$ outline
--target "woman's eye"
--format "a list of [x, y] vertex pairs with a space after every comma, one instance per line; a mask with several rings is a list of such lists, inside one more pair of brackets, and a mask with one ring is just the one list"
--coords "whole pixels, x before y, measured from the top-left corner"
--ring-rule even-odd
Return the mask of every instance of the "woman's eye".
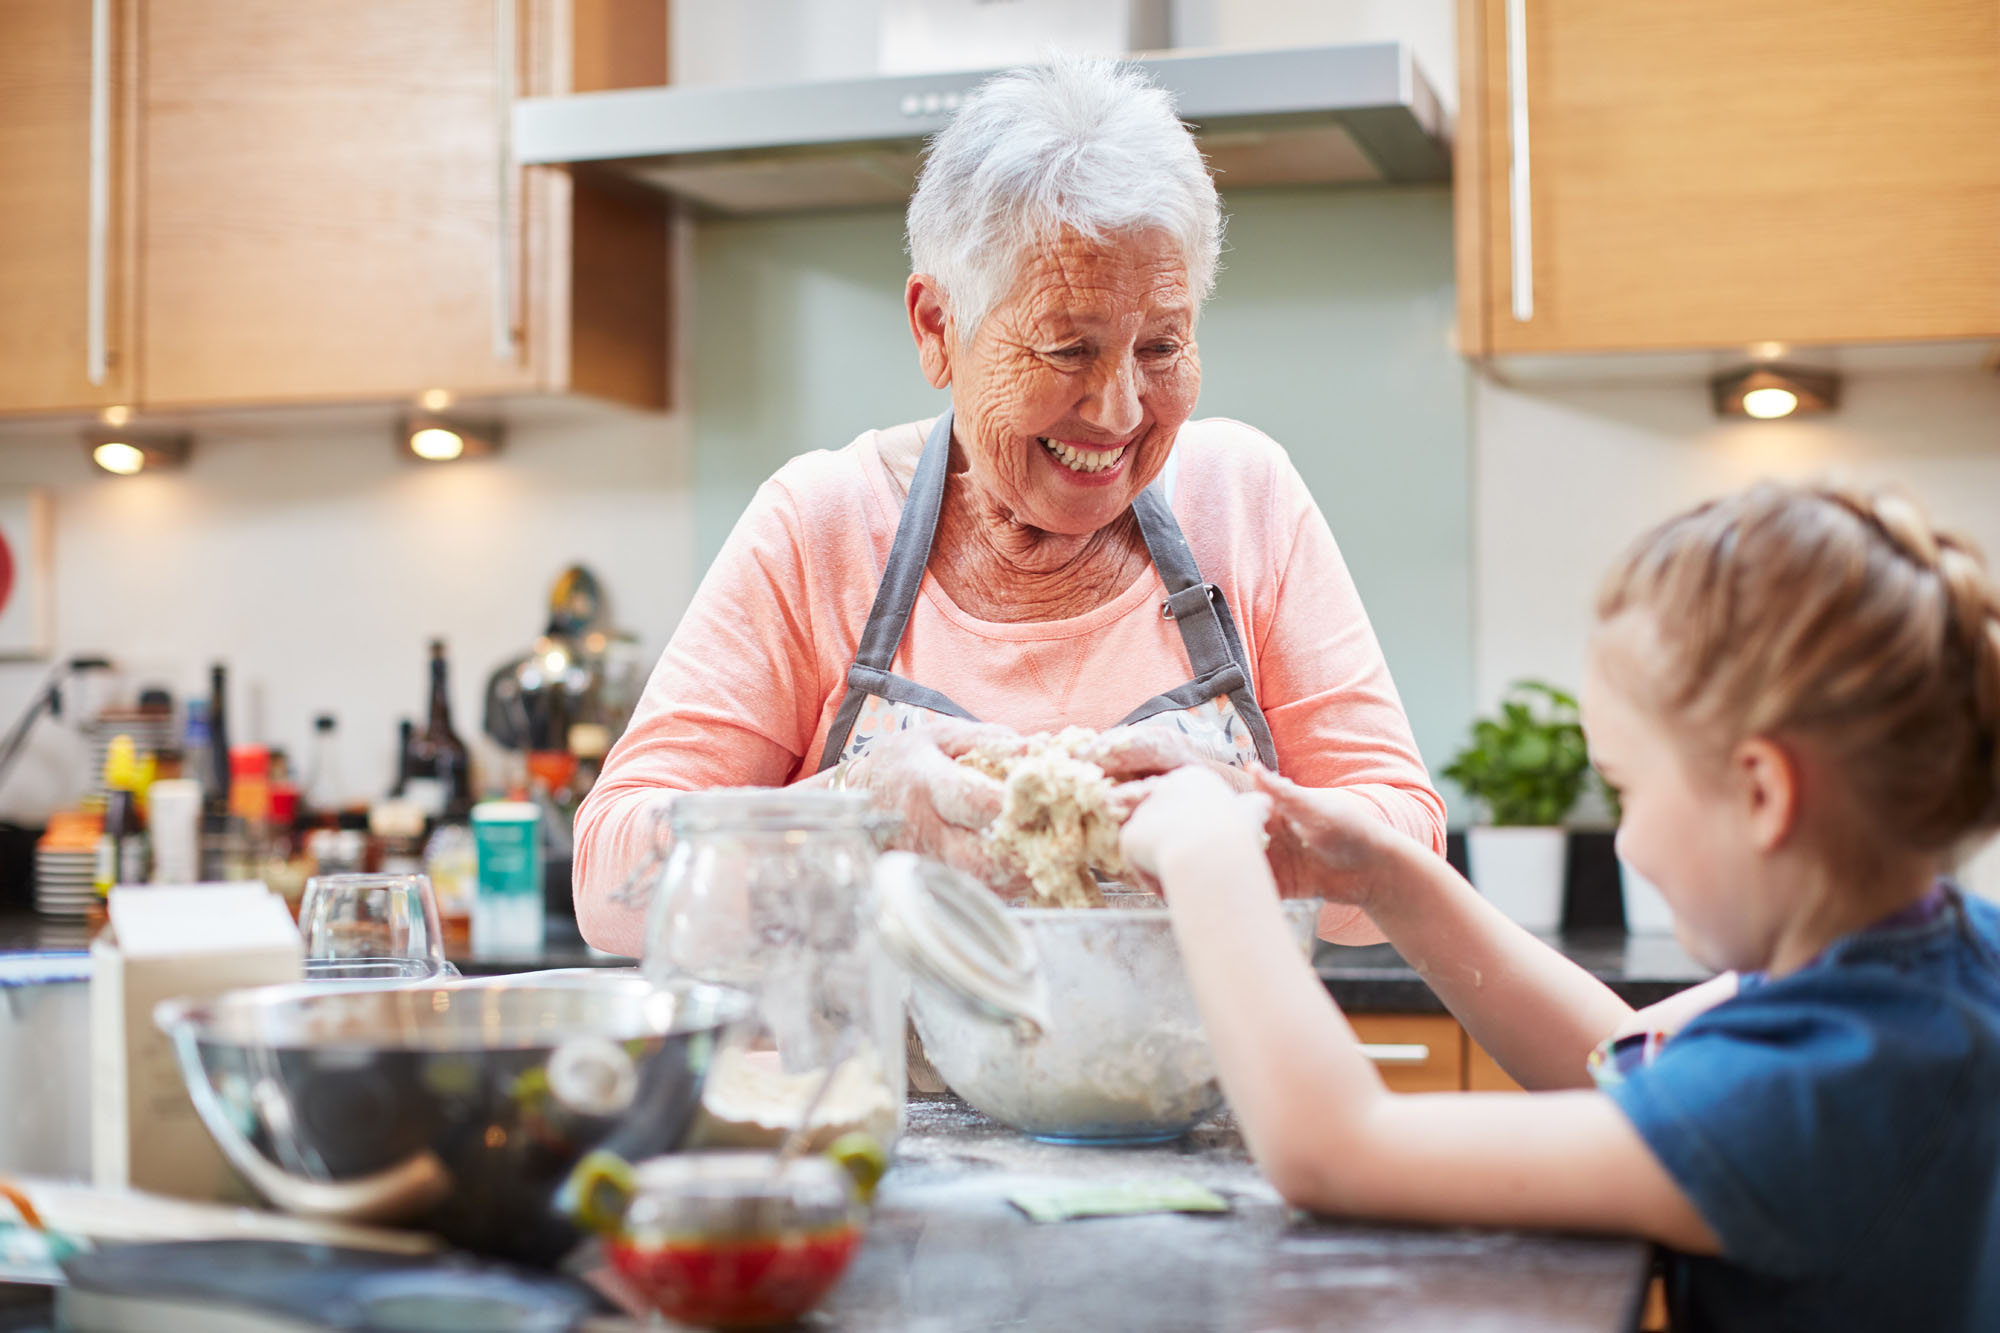
[[1156, 358], [1165, 358], [1170, 357], [1178, 353], [1180, 349], [1179, 344], [1168, 342], [1152, 344], [1143, 349], [1144, 354]]
[[1071, 362], [1080, 361], [1088, 356], [1089, 348], [1080, 345], [1056, 349], [1049, 354], [1052, 358], [1060, 361]]

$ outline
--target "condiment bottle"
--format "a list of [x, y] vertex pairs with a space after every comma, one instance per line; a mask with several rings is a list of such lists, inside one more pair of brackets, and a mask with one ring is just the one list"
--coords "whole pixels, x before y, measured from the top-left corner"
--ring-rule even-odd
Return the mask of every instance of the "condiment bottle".
[[103, 828], [99, 836], [94, 886], [100, 896], [107, 896], [112, 887], [128, 883], [143, 883], [146, 879], [146, 841], [139, 799], [140, 767], [131, 736], [122, 734], [112, 738], [107, 751], [104, 778], [107, 796]]

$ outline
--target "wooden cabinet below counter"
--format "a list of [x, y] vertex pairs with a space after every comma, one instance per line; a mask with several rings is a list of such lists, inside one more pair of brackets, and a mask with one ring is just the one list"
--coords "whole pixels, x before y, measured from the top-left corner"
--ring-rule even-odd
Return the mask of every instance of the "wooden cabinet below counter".
[[1520, 1091], [1520, 1087], [1482, 1049], [1472, 1042], [1454, 1018], [1445, 1014], [1348, 1014], [1348, 1019], [1391, 1091], [1401, 1093], [1452, 1091]]

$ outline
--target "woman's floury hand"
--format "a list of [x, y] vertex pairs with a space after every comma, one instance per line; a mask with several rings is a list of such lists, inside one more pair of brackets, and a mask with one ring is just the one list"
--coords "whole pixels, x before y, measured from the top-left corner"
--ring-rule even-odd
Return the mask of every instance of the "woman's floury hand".
[[1236, 791], [1250, 790], [1250, 785], [1239, 770], [1228, 767], [1233, 756], [1209, 738], [1186, 733], [1170, 726], [1141, 724], [1117, 727], [1103, 732], [1077, 756], [1100, 766], [1115, 783], [1160, 776], [1191, 764], [1214, 768]]
[[987, 747], [1001, 753], [1019, 752], [1024, 740], [1004, 727], [940, 718], [878, 738], [848, 767], [848, 787], [867, 790], [875, 804], [900, 816], [901, 824], [890, 840], [891, 847], [932, 857], [969, 874], [1005, 895], [1028, 889], [1025, 878], [996, 864], [982, 837], [1000, 811], [1005, 788], [998, 780], [956, 760], [976, 747]]

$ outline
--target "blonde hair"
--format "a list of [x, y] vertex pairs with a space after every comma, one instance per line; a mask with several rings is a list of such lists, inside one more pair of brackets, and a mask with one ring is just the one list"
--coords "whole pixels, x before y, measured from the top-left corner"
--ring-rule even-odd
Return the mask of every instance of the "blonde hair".
[[1642, 537], [1611, 572], [1600, 594], [1596, 613], [1603, 622], [1632, 610], [1651, 612], [1661, 651], [1654, 680], [1664, 706], [1694, 727], [1696, 737], [1725, 746], [1755, 735], [1807, 739], [1832, 758], [1889, 845], [1941, 852], [1966, 836], [2000, 826], [2000, 598], [1977, 549], [1961, 536], [1935, 528], [1911, 497], [1831, 483], [1803, 486], [1765, 482], [1673, 518]]

